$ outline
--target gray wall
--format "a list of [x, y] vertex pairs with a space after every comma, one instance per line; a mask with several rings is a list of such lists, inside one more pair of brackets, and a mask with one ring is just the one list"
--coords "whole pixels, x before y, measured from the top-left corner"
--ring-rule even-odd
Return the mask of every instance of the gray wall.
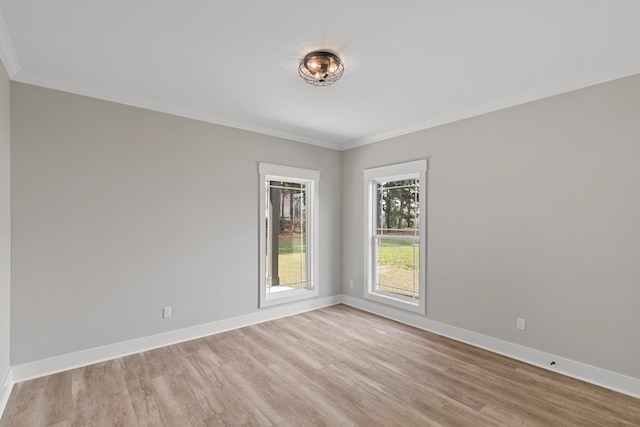
[[[339, 233], [332, 232], [341, 229], [340, 152], [257, 134], [13, 82], [12, 87], [12, 204], [13, 224], [11, 362], [17, 364], [254, 312], [258, 304], [258, 161], [262, 161], [320, 170], [321, 232], [323, 238], [320, 245], [321, 297], [340, 293], [341, 244]], [[161, 320], [162, 306], [173, 307], [173, 319]]]
[[[640, 190], [640, 76], [636, 76], [340, 153], [335, 151], [22, 84], [12, 83], [12, 209], [13, 219], [11, 361], [16, 364], [257, 311], [257, 161], [320, 169], [321, 173], [321, 265], [323, 296], [342, 292], [361, 298], [363, 273], [362, 169], [420, 158], [429, 158], [427, 316], [439, 321], [639, 378], [640, 340], [635, 339], [640, 321], [640, 262]], [[172, 304], [174, 318], [161, 320], [161, 307]], [[527, 332], [515, 330], [515, 317], [527, 318]]]
[[9, 369], [10, 335], [10, 254], [11, 248], [10, 225], [10, 82], [4, 66], [0, 64], [0, 383], [3, 381]]
[[[362, 297], [363, 267], [363, 222], [362, 172], [365, 168], [421, 158], [429, 158], [428, 193], [427, 316], [432, 319], [628, 375], [640, 378], [640, 341], [638, 331], [640, 324], [640, 189], [640, 75], [346, 151], [343, 158], [343, 284], [354, 279], [356, 287], [344, 286], [344, 294]], [[516, 317], [527, 318], [527, 332], [516, 331]]]

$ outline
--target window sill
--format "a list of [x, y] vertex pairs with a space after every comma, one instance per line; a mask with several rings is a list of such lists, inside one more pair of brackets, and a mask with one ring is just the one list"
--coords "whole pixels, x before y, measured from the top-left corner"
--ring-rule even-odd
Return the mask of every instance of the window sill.
[[402, 309], [422, 314], [426, 313], [426, 308], [424, 302], [401, 297], [387, 293], [379, 292], [366, 292], [364, 296], [367, 299], [380, 303]]
[[311, 298], [319, 296], [319, 292], [317, 290], [299, 289], [285, 289], [283, 290], [279, 289], [263, 296], [260, 302], [260, 308], [268, 307]]

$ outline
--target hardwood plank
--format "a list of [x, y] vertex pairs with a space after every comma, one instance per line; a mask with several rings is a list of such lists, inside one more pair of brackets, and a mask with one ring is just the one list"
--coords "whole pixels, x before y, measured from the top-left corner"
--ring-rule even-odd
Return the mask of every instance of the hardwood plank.
[[40, 424], [39, 417], [39, 410], [44, 388], [46, 377], [16, 384], [14, 386], [3, 415], [0, 421], [0, 426], [28, 427]]
[[46, 421], [47, 425], [53, 425], [67, 421], [69, 410], [72, 406], [72, 398], [71, 393], [72, 377], [71, 370], [53, 375], [47, 377], [45, 383], [39, 411], [40, 418]]
[[72, 397], [72, 404], [69, 416], [71, 426], [78, 427], [89, 425], [96, 425], [107, 426], [110, 424], [105, 421], [106, 415], [104, 408], [100, 399], [100, 394], [97, 387], [100, 383], [101, 376], [104, 375], [104, 364], [99, 364], [71, 371], [72, 375], [71, 393]]
[[106, 363], [105, 375], [100, 378], [100, 392], [102, 405], [105, 409], [105, 421], [109, 421], [112, 425], [117, 426], [135, 425], [137, 422], [135, 411], [128, 390], [122, 367], [122, 359], [118, 359]]
[[529, 365], [343, 305], [338, 305], [101, 363], [15, 385], [0, 423], [0, 427], [77, 426], [288, 426], [355, 426], [359, 425], [474, 426], [585, 426], [640, 425], [640, 400]]

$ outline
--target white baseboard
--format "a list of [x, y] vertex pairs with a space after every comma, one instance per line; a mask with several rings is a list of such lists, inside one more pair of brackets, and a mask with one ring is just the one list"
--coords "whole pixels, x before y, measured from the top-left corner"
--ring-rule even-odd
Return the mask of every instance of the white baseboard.
[[12, 368], [9, 368], [4, 378], [0, 383], [0, 419], [3, 414], [11, 392], [13, 387]]
[[20, 382], [121, 357], [215, 334], [300, 313], [340, 303], [341, 295], [336, 295], [328, 297], [317, 298], [261, 310], [249, 314], [159, 334], [58, 356], [12, 366], [13, 382]]
[[[488, 336], [429, 319], [423, 316], [346, 295], [335, 295], [261, 310], [254, 313], [128, 341], [13, 366], [1, 386], [0, 391], [0, 409], [4, 408], [13, 384], [19, 382], [153, 349], [280, 318], [336, 304], [342, 303], [425, 330], [533, 365], [635, 397], [640, 399], [640, 379], [631, 377]], [[556, 361], [555, 365], [551, 366], [550, 361]]]
[[[402, 310], [346, 295], [341, 295], [341, 302], [356, 308], [428, 331], [530, 364], [593, 384], [635, 397], [640, 399], [640, 379], [624, 375], [544, 352], [439, 322]], [[554, 361], [554, 365], [549, 364]]]

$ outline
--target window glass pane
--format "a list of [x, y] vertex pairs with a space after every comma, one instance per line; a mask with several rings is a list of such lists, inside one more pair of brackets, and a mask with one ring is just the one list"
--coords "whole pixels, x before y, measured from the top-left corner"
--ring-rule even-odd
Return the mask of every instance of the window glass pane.
[[376, 270], [375, 291], [387, 292], [415, 299], [419, 299], [419, 204], [419, 179], [414, 179], [390, 181], [377, 181], [375, 187], [376, 192], [375, 203], [375, 214], [376, 228], [374, 245], [376, 253]]
[[416, 235], [419, 228], [419, 184], [418, 179], [396, 181], [382, 182], [376, 182], [377, 203], [376, 212], [376, 222], [377, 234], [385, 234], [390, 233], [408, 235]]
[[307, 183], [302, 183], [279, 181], [267, 181], [266, 190], [267, 209], [266, 216], [266, 260], [267, 292], [271, 293], [281, 291], [308, 287], [307, 263]]
[[413, 240], [395, 239], [380, 237], [376, 237], [377, 265], [377, 270], [376, 291], [388, 292], [415, 299], [419, 299], [419, 240]]

